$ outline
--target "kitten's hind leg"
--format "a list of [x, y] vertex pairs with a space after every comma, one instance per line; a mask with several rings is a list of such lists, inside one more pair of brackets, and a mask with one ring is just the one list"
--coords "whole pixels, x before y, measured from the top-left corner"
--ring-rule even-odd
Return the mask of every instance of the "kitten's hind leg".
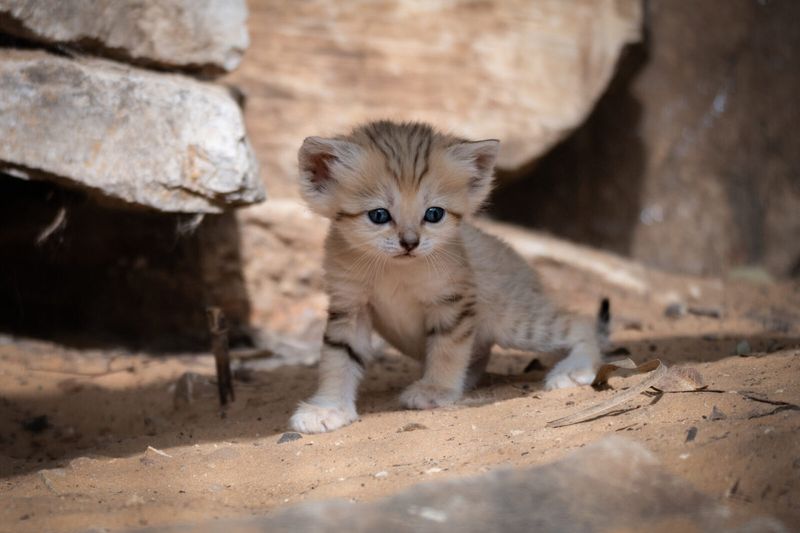
[[545, 378], [545, 388], [556, 389], [591, 384], [602, 361], [601, 347], [607, 340], [610, 316], [608, 303], [605, 299], [601, 305], [596, 324], [586, 318], [548, 307], [539, 310], [531, 321], [514, 328], [504, 338], [503, 346], [524, 350], [541, 351], [546, 352], [561, 349], [569, 350], [567, 357], [557, 363]]
[[358, 385], [363, 375], [367, 359], [371, 355], [370, 338], [370, 325], [366, 312], [335, 311], [331, 309], [324, 337], [319, 366], [319, 381], [318, 390], [312, 398], [305, 402], [301, 402], [290, 421], [290, 428], [303, 433], [320, 433], [334, 430], [354, 422], [358, 417], [355, 403]]
[[470, 362], [465, 380], [464, 389], [469, 390], [475, 388], [485, 373], [491, 354], [491, 348], [493, 343], [489, 343], [476, 340], [474, 345]]

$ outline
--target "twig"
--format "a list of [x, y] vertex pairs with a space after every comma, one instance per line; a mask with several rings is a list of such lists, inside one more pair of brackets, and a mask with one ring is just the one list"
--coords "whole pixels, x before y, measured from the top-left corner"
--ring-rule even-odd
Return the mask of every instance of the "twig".
[[235, 400], [228, 347], [228, 329], [225, 317], [221, 309], [217, 307], [208, 307], [207, 312], [208, 323], [211, 336], [212, 352], [215, 358], [217, 379], [219, 394], [220, 405], [225, 406], [230, 401]]
[[40, 246], [52, 236], [57, 231], [66, 225], [66, 210], [62, 205], [59, 209], [55, 217], [39, 234], [36, 239], [36, 245]]
[[[619, 393], [605, 401], [567, 416], [548, 422], [547, 427], [556, 428], [580, 423], [599, 418], [611, 414], [616, 407], [634, 398], [661, 380], [667, 374], [668, 370], [666, 366], [658, 360], [653, 360], [632, 369], [626, 369], [632, 372], [645, 372], [652, 371], [652, 373], [638, 384], [625, 391]], [[599, 372], [597, 381], [602, 381], [606, 375], [610, 375], [611, 371]], [[619, 366], [617, 370], [624, 370]], [[617, 411], [627, 412], [619, 409]]]
[[274, 357], [275, 353], [271, 350], [267, 348], [258, 348], [254, 349], [248, 349], [234, 350], [230, 351], [230, 360], [247, 361], [265, 359]]

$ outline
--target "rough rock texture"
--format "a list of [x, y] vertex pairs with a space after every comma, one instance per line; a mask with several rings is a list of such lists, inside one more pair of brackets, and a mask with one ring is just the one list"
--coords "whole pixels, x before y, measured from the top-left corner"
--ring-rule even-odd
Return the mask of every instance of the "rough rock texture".
[[118, 200], [171, 212], [217, 213], [226, 207], [259, 202], [264, 198], [264, 188], [258, 176], [258, 166], [245, 134], [245, 128], [239, 106], [225, 89], [176, 75], [158, 74], [101, 60], [71, 60], [41, 52], [0, 49], [0, 127], [0, 169], [19, 176], [51, 180], [83, 188]]
[[795, 21], [800, 20], [800, 3], [792, 1], [709, 0], [705, 2], [654, 0], [649, 2], [646, 46], [633, 50], [621, 63], [622, 69], [584, 126], [547, 156], [527, 178], [496, 193], [494, 214], [589, 244], [606, 247], [661, 268], [699, 274], [720, 274], [739, 265], [763, 265], [775, 276], [800, 276], [800, 136], [796, 132], [800, 119], [797, 97], [800, 92], [800, 35]]
[[254, 45], [232, 79], [248, 93], [248, 126], [261, 161], [267, 166], [267, 181], [272, 196], [295, 196], [296, 151], [305, 135], [339, 133], [360, 121], [377, 118], [422, 119], [466, 136], [478, 138], [496, 137], [503, 140], [499, 161], [502, 168], [516, 168], [533, 160], [583, 121], [612, 75], [621, 47], [640, 38], [641, 2], [637, 0], [526, 1], [522, 0], [402, 2], [398, 0], [344, 2], [317, 0], [306, 2], [279, 2], [262, 0], [251, 2], [251, 29]]
[[[720, 529], [746, 531], [786, 531], [780, 523], [771, 519], [757, 519], [739, 529], [734, 528], [725, 508], [658, 466], [657, 459], [638, 443], [618, 437], [611, 437], [576, 452], [555, 463], [528, 470], [498, 470], [482, 476], [417, 485], [387, 499], [372, 503], [356, 504], [340, 501], [314, 502], [303, 504], [270, 517], [228, 524], [226, 531], [252, 532], [259, 531], [342, 531], [363, 532], [380, 530], [418, 532], [459, 531], [481, 533], [488, 531], [520, 532], [537, 531], [573, 531], [578, 532], [623, 531], [710, 531]], [[220, 523], [204, 527], [176, 528], [168, 531], [221, 531]]]
[[86, 52], [144, 65], [165, 68], [176, 68], [208, 74], [213, 74], [231, 71], [238, 65], [249, 42], [246, 24], [247, 8], [245, 0], [172, 0], [162, 1], [140, 0], [0, 0], [0, 31], [47, 44], [65, 45]]

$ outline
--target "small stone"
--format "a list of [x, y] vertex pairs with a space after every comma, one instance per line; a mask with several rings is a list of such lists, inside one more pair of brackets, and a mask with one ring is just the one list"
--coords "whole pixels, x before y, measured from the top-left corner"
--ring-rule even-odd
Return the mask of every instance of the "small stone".
[[386, 471], [381, 471], [374, 474], [375, 479], [376, 478], [384, 478], [388, 477], [388, 472]]
[[709, 417], [709, 420], [714, 421], [727, 419], [727, 415], [725, 415], [722, 411], [717, 408], [717, 406], [713, 406], [712, 411]]
[[298, 433], [294, 432], [286, 432], [281, 436], [277, 442], [277, 444], [281, 444], [302, 439], [302, 435]]
[[698, 431], [697, 427], [691, 426], [687, 431], [685, 442], [693, 442], [696, 437]]
[[664, 313], [665, 316], [672, 319], [676, 319], [682, 316], [686, 313], [685, 305], [679, 302], [675, 302], [670, 304], [665, 308]]
[[738, 342], [735, 349], [735, 354], [743, 357], [747, 356], [751, 354], [751, 347], [748, 341], [744, 340]]

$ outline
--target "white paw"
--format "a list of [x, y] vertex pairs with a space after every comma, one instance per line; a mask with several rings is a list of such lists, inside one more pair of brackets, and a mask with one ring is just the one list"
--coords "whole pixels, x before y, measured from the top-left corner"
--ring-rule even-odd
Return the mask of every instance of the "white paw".
[[400, 396], [400, 401], [403, 406], [412, 409], [429, 409], [449, 405], [457, 401], [461, 396], [461, 392], [453, 389], [450, 389], [420, 381], [417, 381], [408, 387]]
[[552, 390], [591, 384], [595, 377], [596, 373], [593, 367], [589, 366], [583, 366], [575, 367], [569, 364], [565, 365], [557, 364], [547, 376], [545, 380], [545, 390]]
[[329, 432], [354, 422], [358, 417], [354, 408], [349, 409], [332, 406], [322, 406], [303, 402], [291, 418], [289, 424], [292, 430], [302, 433], [318, 433]]

